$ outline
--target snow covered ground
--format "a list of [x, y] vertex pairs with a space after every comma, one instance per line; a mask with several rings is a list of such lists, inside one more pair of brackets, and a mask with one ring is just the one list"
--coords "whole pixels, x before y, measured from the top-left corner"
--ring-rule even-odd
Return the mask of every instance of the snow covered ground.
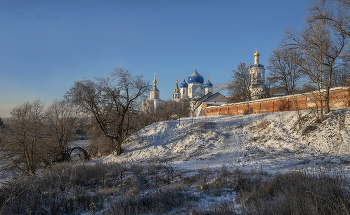
[[318, 171], [324, 168], [347, 175], [350, 173], [350, 137], [349, 130], [350, 118], [350, 108], [332, 110], [330, 114], [326, 115], [323, 121], [319, 122], [316, 117], [317, 113], [311, 110], [301, 111], [301, 118], [296, 111], [234, 116], [206, 116], [181, 119], [180, 126], [177, 120], [154, 123], [146, 127], [130, 137], [123, 145], [125, 153], [119, 156], [113, 154], [94, 161], [111, 162], [143, 162], [154, 159], [166, 161], [180, 169], [192, 171], [200, 169], [228, 167], [234, 169], [238, 167], [243, 170], [262, 170], [272, 173], [289, 171], [295, 169], [306, 169], [310, 171]]
[[[349, 132], [350, 116], [350, 108], [335, 109], [325, 116], [323, 120], [318, 120], [316, 111], [301, 111], [299, 116], [296, 111], [234, 116], [205, 116], [181, 119], [180, 124], [178, 120], [158, 122], [145, 127], [127, 139], [123, 146], [124, 152], [120, 157], [112, 153], [108, 156], [79, 164], [92, 164], [100, 162], [107, 163], [139, 163], [144, 164], [149, 161], [161, 161], [178, 168], [180, 173], [169, 186], [164, 188], [175, 187], [176, 183], [184, 185], [186, 180], [181, 182], [182, 179], [192, 176], [200, 172], [209, 173], [207, 185], [213, 184], [219, 177], [220, 170], [224, 165], [229, 171], [238, 168], [243, 171], [262, 170], [272, 174], [279, 172], [285, 172], [296, 169], [306, 170], [310, 172], [328, 170], [332, 173], [339, 173], [346, 176], [350, 176], [350, 136]], [[192, 205], [198, 205], [197, 209], [208, 210], [222, 203], [233, 204], [239, 215], [242, 205], [236, 201], [238, 193], [233, 189], [224, 189], [218, 194], [206, 192], [200, 187], [201, 183], [196, 181], [182, 192], [189, 192], [199, 199], [188, 202]], [[112, 207], [121, 197], [111, 195], [108, 203], [104, 203], [104, 209], [95, 214], [101, 214]], [[171, 214], [185, 214], [186, 208], [175, 207]], [[87, 146], [90, 141], [78, 141], [71, 144], [71, 146]], [[140, 190], [139, 198], [146, 195], [143, 191], [150, 192], [155, 190]], [[129, 183], [126, 176], [123, 183]], [[133, 171], [127, 172], [132, 178]], [[89, 210], [81, 214], [89, 214]], [[98, 192], [91, 192], [91, 196]]]

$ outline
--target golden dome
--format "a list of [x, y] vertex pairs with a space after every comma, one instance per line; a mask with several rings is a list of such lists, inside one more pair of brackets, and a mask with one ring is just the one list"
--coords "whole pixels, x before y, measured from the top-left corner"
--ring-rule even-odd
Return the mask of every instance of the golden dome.
[[260, 55], [257, 50], [256, 53], [254, 55], [255, 57], [259, 57]]
[[154, 79], [153, 84], [155, 85], [157, 83], [156, 79]]

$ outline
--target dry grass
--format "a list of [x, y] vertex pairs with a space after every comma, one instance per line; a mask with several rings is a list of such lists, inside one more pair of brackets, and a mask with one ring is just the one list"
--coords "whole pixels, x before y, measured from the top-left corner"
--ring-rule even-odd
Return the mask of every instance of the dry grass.
[[164, 214], [178, 207], [185, 207], [188, 203], [197, 199], [198, 198], [187, 192], [183, 192], [184, 188], [181, 184], [174, 184], [172, 185], [167, 185], [155, 190], [150, 191], [142, 195], [132, 195], [125, 198], [124, 199], [113, 204], [113, 206], [105, 211], [104, 214]]
[[[138, 205], [139, 209], [153, 211], [152, 207], [144, 202], [145, 198], [151, 204], [155, 205], [155, 202], [162, 200], [164, 204], [157, 206], [157, 211], [164, 211], [179, 204], [190, 195], [183, 191], [183, 186], [172, 182], [175, 177], [180, 177], [176, 168], [161, 163], [151, 162], [144, 165], [110, 164], [82, 164], [74, 165], [70, 163], [65, 163], [59, 164], [45, 171], [40, 175], [30, 178], [29, 180], [24, 178], [12, 181], [0, 188], [0, 206], [5, 206], [0, 210], [0, 214], [36, 214], [40, 213], [53, 214], [72, 214], [81, 213], [85, 211], [91, 211], [92, 204], [95, 212], [106, 209], [106, 205], [112, 205], [110, 204]], [[125, 200], [114, 202], [109, 199], [119, 197]]]
[[236, 210], [238, 210], [234, 208], [234, 202], [230, 201], [225, 201], [223, 202], [217, 203], [209, 206], [210, 208], [209, 210], [205, 210], [200, 208], [193, 209], [190, 214], [193, 215], [235, 215], [237, 214]]
[[347, 193], [347, 187], [345, 187], [345, 182], [343, 178], [339, 176], [335, 177], [328, 176], [327, 174], [321, 173], [316, 175], [305, 172], [291, 172], [286, 174], [278, 174], [274, 177], [269, 179], [265, 182], [261, 181], [250, 183], [246, 183], [242, 190], [240, 191], [238, 200], [243, 206], [243, 210], [244, 214], [350, 214], [350, 199]]
[[306, 135], [311, 132], [317, 129], [317, 126], [315, 125], [310, 125], [306, 126], [305, 128], [303, 128], [301, 133], [303, 134], [301, 135]]
[[[253, 124], [254, 123], [249, 123], [254, 125], [249, 126], [250, 131], [254, 132], [257, 131], [259, 132], [259, 138], [253, 141], [261, 140], [259, 139], [261, 139], [260, 134], [260, 132], [265, 130], [268, 129], [268, 128], [271, 123], [272, 122], [266, 119], [262, 119], [264, 120], [261, 120]], [[262, 139], [264, 139], [263, 137]], [[268, 133], [268, 130], [267, 131]]]
[[[239, 169], [231, 171], [225, 167], [219, 170], [203, 169], [193, 173], [184, 173], [173, 167], [156, 161], [151, 161], [143, 165], [107, 164], [84, 165], [60, 164], [46, 171], [40, 176], [34, 178], [19, 180], [15, 180], [0, 188], [0, 206], [5, 205], [1, 214], [75, 214], [100, 211], [106, 214], [165, 214], [169, 213], [212, 214], [339, 214], [349, 214], [350, 200], [344, 178], [337, 176], [330, 176], [325, 173], [315, 174], [304, 172], [293, 172], [271, 176], [262, 171], [245, 172]], [[218, 198], [235, 193], [237, 200], [215, 202], [204, 208], [197, 202], [203, 198]], [[239, 204], [241, 208], [235, 208], [235, 204]]]

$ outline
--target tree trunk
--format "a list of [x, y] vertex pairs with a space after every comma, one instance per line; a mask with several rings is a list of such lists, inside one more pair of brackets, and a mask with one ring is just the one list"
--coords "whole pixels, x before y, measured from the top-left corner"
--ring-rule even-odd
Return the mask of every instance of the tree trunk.
[[330, 87], [327, 86], [326, 88], [325, 103], [325, 107], [326, 105], [325, 110], [326, 108], [325, 112], [327, 115], [330, 111], [329, 100], [329, 95]]
[[122, 144], [122, 132], [118, 132], [118, 135], [116, 143], [116, 147], [117, 155], [120, 155], [122, 152], [121, 146]]
[[322, 94], [321, 90], [319, 90], [319, 94], [320, 108], [321, 109], [320, 112], [321, 112], [319, 116], [318, 114], [318, 118], [320, 115], [323, 120], [323, 109], [324, 111], [323, 105], [323, 101]]

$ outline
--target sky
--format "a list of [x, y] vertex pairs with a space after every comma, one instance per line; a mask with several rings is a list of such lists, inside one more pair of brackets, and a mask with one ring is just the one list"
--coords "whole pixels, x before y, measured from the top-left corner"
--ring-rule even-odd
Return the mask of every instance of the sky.
[[[156, 71], [157, 87], [160, 91], [160, 98], [164, 100], [171, 99], [177, 78], [180, 82], [192, 74], [196, 65], [198, 73], [207, 80], [208, 76], [216, 88], [230, 80], [239, 62], [254, 63], [254, 55], [256, 48], [260, 54], [260, 63], [267, 66], [268, 57], [277, 46], [283, 36], [284, 28], [293, 27], [298, 30], [304, 26], [304, 21], [310, 1], [306, 0], [283, 1], [279, 0], [246, 0], [129, 0], [94, 1], [86, 0], [45, 0], [41, 1], [31, 0], [0, 0], [0, 117], [9, 117], [11, 109], [18, 104], [39, 99], [48, 104], [57, 99], [63, 99], [63, 95], [72, 87], [75, 81], [97, 77], [106, 77], [116, 68], [128, 69], [132, 75], [142, 75], [151, 82]], [[227, 95], [227, 91], [223, 89], [222, 94]]]

